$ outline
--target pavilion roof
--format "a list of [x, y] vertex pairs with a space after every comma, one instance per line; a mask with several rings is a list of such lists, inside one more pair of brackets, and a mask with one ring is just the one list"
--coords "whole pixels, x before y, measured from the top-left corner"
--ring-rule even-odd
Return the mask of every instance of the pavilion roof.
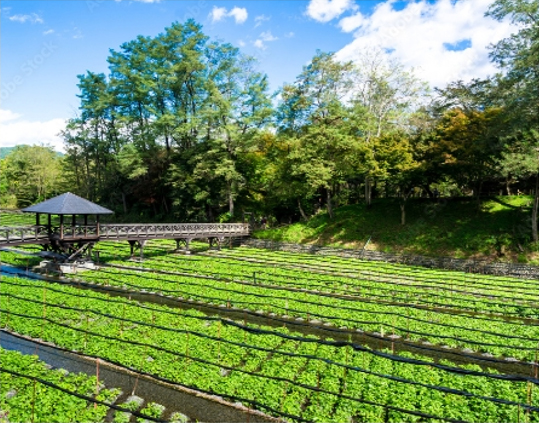
[[61, 195], [42, 202], [28, 207], [22, 210], [22, 212], [59, 215], [96, 215], [113, 214], [113, 212], [88, 200], [87, 200], [69, 192], [68, 192]]

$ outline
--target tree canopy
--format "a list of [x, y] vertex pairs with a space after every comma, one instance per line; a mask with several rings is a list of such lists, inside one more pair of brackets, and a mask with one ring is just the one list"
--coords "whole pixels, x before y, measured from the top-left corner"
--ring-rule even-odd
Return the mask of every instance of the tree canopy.
[[[410, 196], [474, 196], [480, 206], [482, 196], [503, 193], [534, 193], [528, 236], [537, 241], [537, 211], [539, 203], [539, 25], [539, 0], [495, 0], [487, 13], [496, 20], [509, 19], [518, 24], [518, 31], [491, 47], [491, 59], [499, 68], [499, 73], [485, 80], [456, 81], [432, 91], [409, 70], [377, 50], [364, 51], [356, 62], [339, 62], [333, 53], [318, 51], [293, 82], [284, 84], [276, 93], [269, 93], [268, 80], [253, 58], [243, 54], [233, 45], [210, 39], [194, 20], [173, 24], [155, 37], [138, 37], [109, 52], [107, 73], [88, 72], [78, 76], [80, 106], [78, 115], [70, 120], [62, 133], [67, 155], [60, 161], [48, 148], [18, 148], [2, 161], [3, 173], [16, 181], [8, 186], [3, 177], [1, 190], [20, 206], [55, 193], [60, 172], [65, 187], [94, 201], [99, 201], [123, 215], [143, 215], [153, 219], [196, 221], [242, 220], [245, 211], [283, 223], [306, 218], [325, 208], [331, 217], [334, 207], [363, 201], [369, 206], [373, 197], [399, 197], [402, 225], [406, 224], [405, 207]], [[51, 159], [55, 166], [41, 165]]]

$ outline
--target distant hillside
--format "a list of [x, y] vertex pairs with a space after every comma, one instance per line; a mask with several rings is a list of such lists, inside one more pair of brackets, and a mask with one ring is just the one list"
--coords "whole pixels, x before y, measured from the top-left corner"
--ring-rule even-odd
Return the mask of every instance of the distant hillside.
[[531, 242], [531, 226], [529, 222], [532, 196], [519, 196], [507, 197], [503, 196], [484, 200], [479, 210], [476, 201], [471, 199], [442, 199], [438, 201], [426, 199], [410, 199], [407, 208], [407, 224], [401, 227], [398, 201], [391, 199], [377, 199], [369, 210], [362, 204], [341, 207], [335, 210], [335, 219], [329, 219], [327, 213], [320, 213], [307, 221], [255, 232], [254, 237], [286, 242], [325, 245], [350, 248], [362, 248], [370, 237], [367, 249], [389, 252], [441, 256], [488, 258], [492, 260], [525, 262], [539, 264], [539, 250]]
[[[6, 157], [12, 150], [16, 148], [15, 146], [13, 147], [0, 147], [0, 159], [2, 159]], [[58, 156], [63, 157], [64, 155], [64, 153], [58, 152], [56, 152]]]
[[2, 159], [6, 157], [15, 147], [0, 147], [0, 159]]

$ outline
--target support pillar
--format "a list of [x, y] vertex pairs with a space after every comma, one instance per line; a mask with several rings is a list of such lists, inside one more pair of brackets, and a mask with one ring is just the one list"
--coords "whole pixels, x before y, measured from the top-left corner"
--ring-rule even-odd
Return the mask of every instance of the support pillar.
[[218, 250], [221, 250], [221, 245], [225, 238], [223, 237], [210, 237], [209, 239], [208, 237], [209, 243], [209, 247], [210, 249], [215, 248]]
[[140, 259], [143, 259], [143, 251], [146, 240], [128, 240], [128, 241], [130, 245], [130, 250], [131, 258], [134, 258], [134, 254], [136, 249], [139, 248], [140, 252]]
[[176, 241], [176, 247], [175, 252], [183, 252], [186, 254], [190, 254], [190, 242], [193, 240], [190, 238], [178, 238], [174, 240]]

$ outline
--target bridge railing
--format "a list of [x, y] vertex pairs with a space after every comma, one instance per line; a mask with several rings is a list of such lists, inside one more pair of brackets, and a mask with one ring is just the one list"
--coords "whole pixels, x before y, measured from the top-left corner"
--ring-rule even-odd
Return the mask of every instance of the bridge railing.
[[28, 243], [40, 243], [44, 240], [51, 239], [69, 240], [96, 239], [124, 240], [149, 239], [172, 239], [219, 238], [242, 237], [251, 235], [251, 229], [248, 223], [180, 223], [176, 224], [109, 224], [91, 225], [66, 225], [49, 227], [45, 225], [0, 227], [0, 245]]
[[97, 237], [98, 235], [97, 225], [79, 225], [71, 226], [73, 225], [54, 226], [51, 228], [53, 234], [61, 239], [78, 238], [86, 238]]
[[0, 227], [0, 244], [11, 244], [46, 240], [44, 239], [48, 239], [48, 227], [43, 225], [23, 226], [4, 227]]
[[228, 223], [224, 224], [214, 223], [181, 223], [177, 224], [100, 224], [100, 239], [137, 238], [157, 238], [161, 237], [170, 238], [182, 238], [212, 236], [221, 236], [225, 237], [238, 236], [248, 236], [250, 233], [250, 225], [247, 223]]

